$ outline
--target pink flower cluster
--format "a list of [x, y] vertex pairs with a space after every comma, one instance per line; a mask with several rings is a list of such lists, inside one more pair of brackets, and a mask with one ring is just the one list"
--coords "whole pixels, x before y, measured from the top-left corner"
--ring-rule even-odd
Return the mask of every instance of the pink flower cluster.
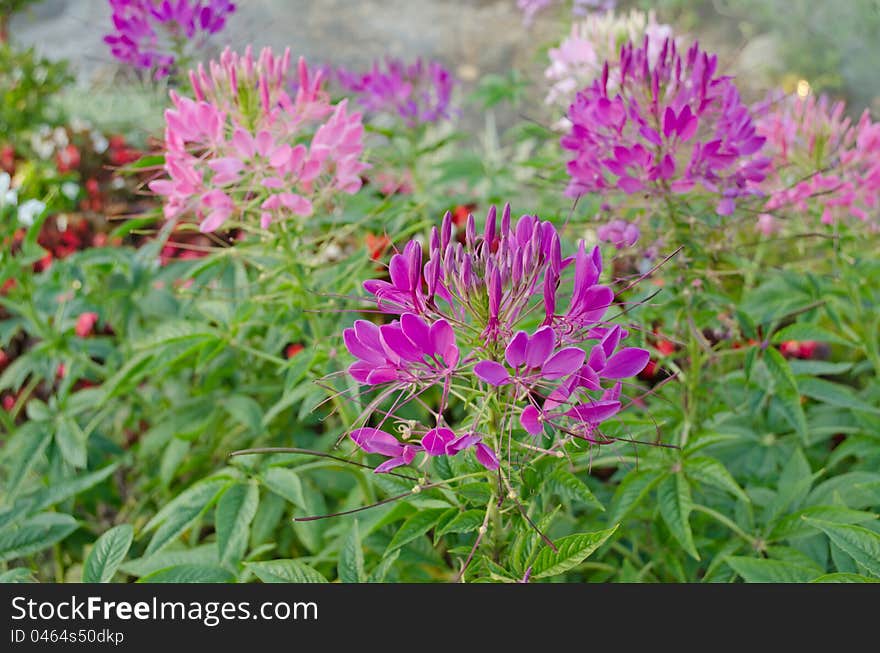
[[794, 96], [773, 98], [766, 104], [758, 123], [759, 133], [766, 137], [772, 160], [772, 174], [765, 183], [769, 199], [757, 225], [764, 234], [777, 230], [774, 214], [793, 210], [802, 213], [816, 207], [820, 208], [822, 224], [831, 224], [843, 217], [851, 216], [863, 221], [876, 221], [880, 215], [880, 123], [873, 122], [867, 109], [855, 124], [846, 115], [843, 101], [833, 103], [825, 96], [810, 95], [805, 98]]
[[[621, 191], [626, 194], [641, 193], [664, 195], [689, 192], [698, 185], [719, 198], [716, 211], [721, 215], [728, 215], [735, 209], [735, 198], [760, 193], [759, 184], [765, 177], [769, 160], [759, 154], [766, 139], [757, 133], [749, 110], [743, 103], [731, 78], [717, 75], [717, 57], [703, 52], [696, 43], [682, 56], [674, 41], [667, 40], [654, 61], [649, 52], [650, 43], [647, 38], [640, 48], [628, 43], [622, 48], [619, 60], [605, 65], [602, 77], [578, 94], [568, 113], [572, 128], [560, 143], [575, 156], [567, 165], [571, 180], [566, 192], [570, 198], [593, 192]], [[619, 78], [618, 92], [612, 95], [609, 91], [609, 77]]]
[[236, 6], [228, 0], [108, 0], [111, 7], [114, 32], [105, 36], [104, 40], [110, 47], [112, 55], [122, 62], [141, 69], [153, 69], [157, 78], [167, 76], [179, 61], [184, 49], [196, 49], [211, 35], [224, 29], [227, 16], [236, 10]]
[[[248, 225], [257, 215], [262, 229], [291, 215], [310, 216], [316, 203], [338, 192], [353, 194], [362, 186], [360, 174], [367, 166], [362, 162], [363, 128], [360, 113], [349, 113], [345, 100], [334, 106], [321, 88], [322, 74], [311, 74], [304, 60], [300, 59], [292, 80], [289, 49], [279, 58], [266, 47], [256, 59], [249, 47], [242, 56], [226, 49], [218, 62], [210, 62], [208, 70], [201, 66], [189, 74], [195, 99], [171, 93], [174, 108], [166, 110], [165, 169], [169, 178], [153, 181], [149, 188], [166, 198], [164, 210], [167, 219], [194, 214], [202, 232], [213, 232], [232, 219]], [[293, 98], [284, 90], [295, 83], [297, 90]]]

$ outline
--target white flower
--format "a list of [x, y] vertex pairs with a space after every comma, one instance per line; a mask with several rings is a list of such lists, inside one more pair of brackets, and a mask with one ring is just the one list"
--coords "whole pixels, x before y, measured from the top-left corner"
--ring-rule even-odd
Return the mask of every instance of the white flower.
[[61, 148], [65, 147], [69, 144], [69, 140], [67, 132], [63, 127], [56, 127], [53, 133], [53, 139], [57, 146]]
[[46, 205], [42, 202], [36, 199], [32, 199], [26, 201], [19, 206], [18, 211], [18, 219], [21, 224], [28, 227], [32, 225], [37, 217], [45, 211]]
[[9, 174], [4, 171], [0, 173], [0, 206], [10, 205], [15, 206], [17, 203], [17, 190], [11, 188], [11, 178]]
[[66, 181], [61, 186], [61, 190], [62, 194], [72, 201], [78, 197], [80, 188], [78, 184], [71, 181]]
[[98, 154], [102, 154], [107, 150], [109, 143], [105, 136], [99, 132], [94, 131], [90, 134], [93, 150]]

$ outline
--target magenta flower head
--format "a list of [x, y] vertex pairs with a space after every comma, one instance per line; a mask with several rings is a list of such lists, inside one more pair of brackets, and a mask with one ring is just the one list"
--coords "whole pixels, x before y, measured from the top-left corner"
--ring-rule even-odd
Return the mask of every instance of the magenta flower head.
[[772, 157], [772, 173], [764, 184], [769, 197], [759, 228], [763, 231], [773, 214], [793, 213], [801, 215], [813, 209], [821, 216], [821, 222], [831, 224], [842, 218], [851, 217], [875, 223], [880, 219], [880, 123], [873, 122], [867, 109], [856, 124], [846, 116], [844, 102], [832, 102], [825, 96], [782, 96], [775, 94], [759, 108], [758, 130], [768, 139], [768, 150]]
[[376, 62], [368, 72], [361, 74], [341, 68], [337, 71], [338, 81], [345, 90], [356, 95], [358, 101], [368, 112], [394, 115], [400, 117], [409, 127], [451, 118], [450, 100], [455, 83], [449, 71], [436, 61], [424, 62], [421, 58], [409, 65], [397, 59], [388, 58], [383, 62]]
[[[553, 224], [527, 214], [513, 222], [507, 205], [499, 222], [493, 206], [480, 234], [472, 215], [467, 219], [463, 241], [453, 238], [452, 216], [448, 212], [439, 227], [433, 229], [427, 251], [413, 239], [389, 263], [389, 280], [369, 280], [364, 285], [380, 312], [395, 318], [382, 326], [361, 319], [343, 333], [346, 347], [356, 360], [347, 371], [353, 379], [377, 393], [349, 436], [361, 450], [390, 458], [375, 471], [473, 450], [476, 461], [489, 470], [500, 467], [499, 448], [506, 446], [505, 458], [509, 461], [515, 452], [536, 451], [535, 443], [557, 449], [572, 441], [603, 444], [602, 424], [621, 411], [621, 380], [638, 374], [650, 360], [647, 350], [621, 346], [629, 333], [605, 318], [615, 293], [600, 281], [602, 261], [598, 246], [588, 251], [582, 240], [574, 254], [564, 258], [559, 234]], [[397, 411], [415, 401], [430, 415], [428, 423], [402, 419]], [[446, 421], [450, 412], [459, 415], [456, 427]]]
[[640, 234], [640, 230], [636, 224], [620, 219], [614, 219], [600, 226], [597, 230], [597, 236], [601, 241], [610, 243], [618, 249], [622, 249], [628, 247], [632, 247], [638, 241]]
[[228, 0], [108, 0], [111, 7], [114, 31], [104, 37], [114, 57], [120, 61], [139, 69], [153, 70], [156, 78], [167, 76], [180, 63], [179, 58], [186, 55], [185, 50], [193, 51], [203, 46], [207, 38], [223, 29], [228, 16], [236, 10], [236, 6]]
[[[667, 39], [656, 58], [651, 59], [648, 38], [640, 48], [630, 43], [623, 46], [619, 60], [610, 65], [606, 62], [602, 77], [578, 94], [567, 114], [573, 128], [561, 141], [563, 148], [574, 153], [567, 167], [571, 180], [565, 194], [571, 197], [593, 192], [606, 194], [614, 192], [664, 195], [689, 192], [697, 185], [717, 197], [717, 213], [727, 215], [734, 211], [736, 198], [760, 193], [759, 184], [765, 178], [769, 160], [760, 154], [766, 138], [758, 134], [749, 110], [742, 102], [732, 78], [717, 75], [717, 58], [701, 50], [696, 43], [682, 56], [674, 41]], [[610, 93], [608, 81], [611, 76], [620, 80], [615, 94]]]
[[[322, 88], [322, 75], [311, 73], [303, 58], [292, 71], [289, 49], [279, 58], [267, 48], [256, 58], [249, 47], [242, 56], [227, 49], [218, 60], [189, 73], [194, 99], [171, 92], [174, 107], [166, 111], [165, 168], [168, 178], [152, 182], [149, 188], [166, 199], [164, 210], [167, 219], [194, 216], [203, 232], [213, 232], [232, 219], [245, 226], [257, 223], [266, 230], [272, 223], [311, 215], [315, 204], [328, 201], [337, 193], [356, 193], [361, 185], [360, 173], [368, 166], [362, 162], [363, 130], [360, 113], [348, 111], [346, 100], [334, 106]], [[297, 79], [297, 90], [293, 98], [287, 93], [292, 75]]]

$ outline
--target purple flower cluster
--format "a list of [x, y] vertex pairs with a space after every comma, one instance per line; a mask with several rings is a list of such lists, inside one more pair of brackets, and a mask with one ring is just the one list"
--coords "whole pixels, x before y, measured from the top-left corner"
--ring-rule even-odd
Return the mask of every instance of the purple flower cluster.
[[434, 122], [451, 117], [450, 101], [455, 82], [449, 71], [436, 61], [425, 62], [420, 59], [409, 65], [397, 59], [388, 58], [382, 63], [376, 61], [368, 72], [361, 74], [341, 68], [336, 73], [340, 84], [346, 91], [356, 94], [358, 100], [367, 111], [397, 115], [409, 126]]
[[[649, 361], [647, 350], [620, 346], [629, 333], [604, 319], [614, 299], [614, 291], [599, 282], [603, 264], [598, 246], [589, 252], [581, 240], [575, 255], [563, 258], [560, 237], [553, 224], [527, 214], [513, 222], [507, 205], [498, 221], [494, 206], [489, 212], [481, 235], [471, 214], [467, 219], [462, 240], [453, 236], [453, 220], [449, 212], [431, 235], [427, 255], [419, 241], [412, 240], [389, 260], [389, 280], [369, 280], [363, 285], [381, 312], [400, 317], [380, 326], [361, 319], [343, 333], [346, 347], [357, 360], [348, 368], [352, 379], [379, 392], [349, 435], [362, 450], [390, 458], [375, 471], [384, 471], [413, 462], [417, 454], [452, 456], [473, 447], [477, 461], [490, 470], [499, 467], [498, 445], [520, 446], [513, 434], [524, 432], [534, 439], [546, 432], [558, 447], [576, 438], [595, 445], [607, 442], [599, 427], [621, 409], [621, 379], [637, 375]], [[396, 418], [395, 411], [412, 400], [424, 406], [434, 419], [423, 425]], [[444, 422], [446, 411], [458, 400], [471, 412], [458, 434]], [[382, 428], [387, 420], [397, 421], [403, 441]], [[422, 396], [432, 388], [439, 388], [437, 403], [429, 406]], [[376, 428], [365, 424], [373, 415], [381, 417]], [[386, 401], [391, 403], [390, 409], [379, 409]]]
[[[769, 160], [760, 153], [766, 139], [758, 134], [748, 107], [743, 103], [732, 78], [717, 75], [717, 57], [703, 52], [696, 43], [682, 56], [673, 40], [667, 40], [655, 60], [649, 57], [647, 39], [640, 48], [630, 43], [623, 46], [619, 61], [605, 64], [602, 77], [578, 94], [567, 113], [573, 127], [560, 143], [575, 156], [567, 165], [571, 180], [566, 192], [571, 198], [592, 192], [605, 193], [616, 190], [627, 194], [640, 193], [661, 194], [690, 192], [697, 184], [718, 197], [717, 212], [726, 216], [734, 210], [736, 197], [760, 193], [758, 186], [767, 174]], [[609, 76], [620, 80], [613, 97], [609, 92]]]
[[104, 40], [110, 47], [113, 56], [122, 62], [140, 69], [154, 70], [157, 78], [167, 76], [178, 63], [177, 58], [183, 50], [200, 46], [207, 37], [220, 31], [224, 28], [228, 15], [236, 10], [236, 5], [228, 0], [110, 0], [114, 32], [105, 36]]

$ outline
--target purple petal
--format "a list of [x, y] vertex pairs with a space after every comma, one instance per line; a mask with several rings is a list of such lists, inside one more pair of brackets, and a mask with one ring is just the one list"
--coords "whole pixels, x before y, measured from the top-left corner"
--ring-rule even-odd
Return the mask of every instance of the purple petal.
[[621, 405], [619, 401], [602, 400], [587, 404], [578, 405], [567, 411], [566, 415], [590, 424], [597, 424], [609, 418], [617, 413], [620, 409]]
[[447, 444], [455, 439], [455, 435], [453, 431], [447, 428], [437, 428], [429, 430], [422, 439], [421, 443], [427, 453], [432, 456], [445, 455]]
[[446, 320], [442, 319], [431, 325], [429, 332], [432, 345], [433, 352], [442, 356], [447, 362], [457, 354], [457, 350], [455, 346], [455, 337], [453, 329]]
[[401, 456], [399, 457], [392, 458], [382, 463], [374, 469], [374, 473], [384, 473], [409, 463]]
[[476, 444], [481, 440], [480, 436], [471, 433], [467, 433], [446, 444], [446, 451], [447, 455], [454, 455]]
[[514, 336], [509, 343], [505, 351], [505, 358], [507, 362], [511, 367], [516, 368], [520, 367], [525, 363], [526, 353], [526, 349], [529, 340], [528, 335], [525, 331], [519, 331]]
[[378, 429], [367, 427], [353, 430], [350, 434], [351, 439], [364, 451], [368, 453], [377, 453], [387, 456], [397, 456], [403, 453], [403, 445], [392, 435], [384, 431]]
[[520, 416], [520, 423], [527, 432], [532, 435], [538, 435], [542, 434], [544, 429], [543, 427], [542, 414], [535, 406], [529, 405], [522, 412]]
[[586, 355], [584, 351], [578, 348], [570, 347], [561, 350], [549, 358], [545, 363], [542, 370], [542, 374], [543, 378], [550, 380], [564, 377], [576, 371], [583, 365]]
[[504, 366], [494, 361], [479, 361], [474, 368], [474, 372], [479, 378], [493, 386], [503, 385], [510, 382], [510, 375]]
[[548, 326], [543, 326], [536, 331], [529, 339], [526, 349], [526, 359], [525, 363], [528, 368], [537, 368], [543, 365], [552, 352], [554, 346], [555, 334], [552, 328]]
[[403, 332], [410, 341], [423, 352], [431, 352], [433, 349], [430, 334], [430, 328], [421, 318], [414, 314], [410, 313], [404, 313], [400, 319], [401, 328]]
[[475, 452], [477, 461], [487, 469], [492, 470], [498, 469], [500, 465], [498, 458], [494, 451], [482, 442], [475, 444]]
[[350, 353], [357, 358], [361, 360], [376, 363], [385, 363], [385, 356], [380, 352], [374, 350], [367, 346], [357, 337], [355, 329], [345, 329], [343, 332], [343, 341]]
[[623, 348], [608, 359], [604, 368], [601, 373], [603, 377], [614, 379], [624, 378], [634, 376], [643, 370], [647, 364], [650, 358], [650, 353], [646, 350], [639, 348]]
[[403, 360], [414, 362], [422, 361], [425, 355], [406, 337], [398, 323], [380, 326], [380, 339], [386, 349], [389, 349]]

